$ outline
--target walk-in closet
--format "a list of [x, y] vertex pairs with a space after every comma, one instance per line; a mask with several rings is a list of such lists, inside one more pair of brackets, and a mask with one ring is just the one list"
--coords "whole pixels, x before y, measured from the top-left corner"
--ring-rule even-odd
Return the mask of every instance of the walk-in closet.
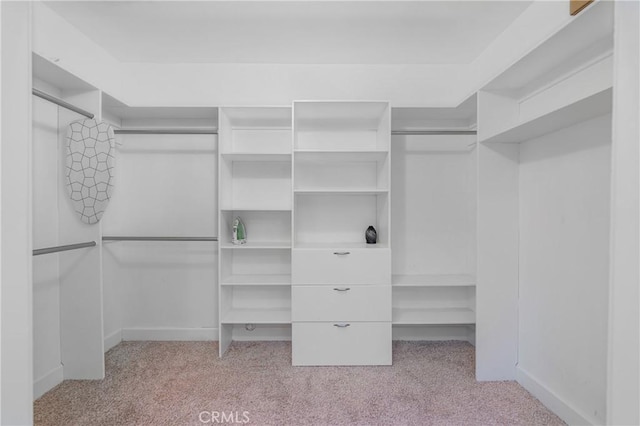
[[640, 7], [632, 1], [411, 1], [2, 2], [2, 28], [2, 234], [2, 335], [0, 424], [378, 424], [638, 424], [638, 352], [638, 174], [639, 101], [638, 74]]

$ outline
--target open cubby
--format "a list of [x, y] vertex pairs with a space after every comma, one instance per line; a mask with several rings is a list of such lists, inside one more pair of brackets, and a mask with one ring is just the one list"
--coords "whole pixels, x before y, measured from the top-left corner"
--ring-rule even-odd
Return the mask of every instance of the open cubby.
[[238, 161], [228, 160], [223, 157], [220, 163], [220, 208], [224, 210], [278, 210], [291, 209], [291, 161]]
[[221, 250], [220, 259], [220, 281], [221, 285], [245, 285], [250, 284], [257, 285], [261, 284], [268, 285], [283, 285], [290, 284], [291, 280], [291, 251], [285, 249], [279, 250], [258, 249], [254, 250]]
[[232, 107], [221, 109], [220, 118], [220, 153], [225, 154], [291, 154], [291, 108], [285, 107]]
[[228, 286], [222, 288], [221, 297], [224, 301], [220, 311], [220, 324], [286, 324], [291, 322], [291, 290], [289, 286], [269, 287], [256, 285], [254, 286]]
[[420, 325], [471, 324], [475, 323], [475, 287], [393, 287], [393, 325]]
[[294, 102], [294, 150], [363, 151], [388, 151], [389, 147], [390, 125], [390, 108], [388, 102], [348, 102], [329, 101], [325, 102]]
[[327, 153], [316, 152], [312, 153], [294, 153], [295, 162], [294, 189], [298, 191], [333, 191], [365, 190], [374, 191], [385, 191], [389, 189], [388, 172], [389, 162], [387, 153], [373, 152], [368, 152], [364, 155], [354, 152], [345, 153], [335, 152]]
[[347, 194], [324, 193], [326, 194], [296, 194], [294, 247], [313, 247], [316, 243], [320, 246], [330, 244], [336, 247], [355, 247], [365, 244], [365, 230], [372, 224], [377, 230], [378, 238], [377, 247], [388, 247], [389, 239], [387, 222], [388, 218], [388, 206], [389, 198], [387, 194], [375, 195], [345, 193]]
[[222, 248], [231, 245], [232, 235], [232, 228], [235, 218], [239, 217], [245, 225], [247, 236], [247, 246], [254, 243], [291, 244], [291, 211], [245, 210], [222, 210], [220, 220], [219, 243]]

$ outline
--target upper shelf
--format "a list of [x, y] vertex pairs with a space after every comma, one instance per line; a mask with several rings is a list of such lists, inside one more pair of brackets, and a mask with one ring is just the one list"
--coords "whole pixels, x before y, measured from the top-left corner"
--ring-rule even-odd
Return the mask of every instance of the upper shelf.
[[612, 107], [611, 90], [613, 83], [613, 2], [600, 1], [595, 3], [485, 86], [478, 94], [479, 115], [478, 142], [522, 142], [610, 112]]
[[364, 188], [315, 188], [313, 189], [294, 189], [294, 193], [297, 195], [384, 195], [388, 194], [389, 190], [388, 189]]
[[221, 128], [236, 129], [249, 129], [253, 128], [269, 130], [274, 129], [291, 128], [291, 117], [292, 111], [291, 107], [277, 106], [270, 106], [266, 107], [224, 107], [220, 108]]
[[507, 128], [481, 141], [481, 142], [516, 143], [520, 143], [561, 129], [598, 116], [603, 115], [611, 111], [612, 99], [612, 89], [609, 88], [558, 109], [550, 111], [545, 114], [531, 120], [522, 122]]
[[548, 38], [484, 87], [483, 90], [490, 91], [516, 98], [520, 98], [539, 89], [578, 68], [582, 67], [612, 50], [613, 46], [613, 2], [605, 1], [598, 1], [591, 5], [568, 23], [565, 27]]
[[297, 101], [294, 104], [294, 128], [300, 131], [335, 129], [346, 130], [352, 129], [365, 130], [377, 130], [383, 121], [389, 121], [390, 108], [388, 102], [379, 101]]
[[[50, 61], [35, 53], [32, 53], [32, 68], [33, 78], [54, 87], [61, 92], [69, 91], [74, 92], [90, 91], [97, 90], [97, 88], [72, 74]], [[63, 93], [51, 93], [60, 97]], [[45, 88], [40, 88], [46, 91], [51, 92]]]

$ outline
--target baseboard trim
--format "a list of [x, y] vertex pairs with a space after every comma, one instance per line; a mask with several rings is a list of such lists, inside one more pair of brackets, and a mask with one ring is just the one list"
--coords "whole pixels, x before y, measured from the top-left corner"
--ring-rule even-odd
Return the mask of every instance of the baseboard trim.
[[104, 351], [106, 352], [118, 344], [123, 340], [122, 335], [122, 331], [123, 330], [119, 329], [105, 337], [104, 340]]
[[516, 380], [521, 385], [548, 408], [561, 418], [565, 422], [570, 425], [591, 425], [598, 424], [597, 419], [585, 416], [570, 404], [544, 385], [536, 378], [518, 366], [516, 369]]
[[214, 341], [218, 339], [218, 328], [123, 328], [121, 331], [122, 341]]
[[59, 384], [62, 383], [64, 375], [63, 374], [63, 367], [64, 366], [60, 365], [53, 369], [40, 378], [34, 381], [33, 388], [34, 395], [34, 400], [38, 399], [47, 392]]

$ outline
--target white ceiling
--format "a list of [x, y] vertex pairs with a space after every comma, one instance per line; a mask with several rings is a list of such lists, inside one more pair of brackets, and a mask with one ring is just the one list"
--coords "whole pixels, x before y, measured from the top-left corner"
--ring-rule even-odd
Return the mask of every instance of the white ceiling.
[[530, 5], [530, 1], [449, 1], [159, 1], [82, 1], [46, 2], [48, 6], [119, 60], [125, 62], [189, 63], [407, 64], [451, 64], [470, 63], [520, 14]]

